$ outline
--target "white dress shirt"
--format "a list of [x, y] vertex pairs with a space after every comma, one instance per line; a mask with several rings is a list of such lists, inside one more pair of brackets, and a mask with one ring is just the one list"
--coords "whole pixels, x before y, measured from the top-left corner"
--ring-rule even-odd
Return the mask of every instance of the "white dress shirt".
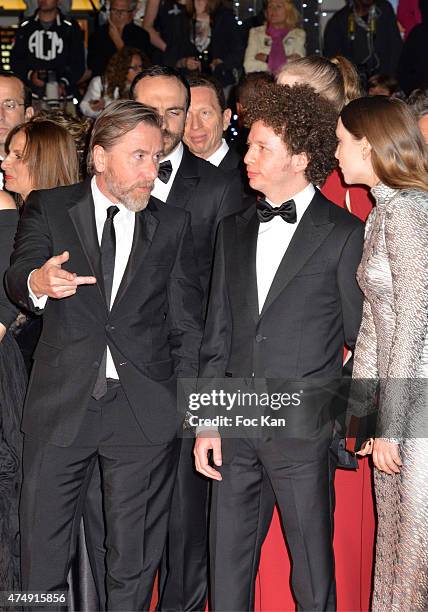
[[218, 167], [226, 155], [229, 149], [229, 147], [224, 138], [223, 137], [220, 147], [205, 161], [207, 161], [217, 167]]
[[159, 178], [156, 178], [154, 182], [154, 188], [150, 194], [165, 203], [168, 197], [178, 170], [182, 160], [184, 149], [182, 142], [180, 142], [174, 150], [169, 155], [162, 159], [161, 163], [169, 160], [172, 165], [172, 172], [167, 183], [162, 182]]
[[[99, 189], [96, 182], [96, 177], [94, 176], [91, 181], [91, 187], [94, 204], [96, 227], [99, 245], [101, 245], [102, 234], [107, 215], [107, 210], [110, 206], [115, 205], [119, 208], [119, 212], [115, 216], [113, 221], [116, 235], [116, 242], [115, 263], [111, 294], [110, 309], [113, 304], [129, 259], [133, 241], [135, 222], [135, 213], [129, 210], [122, 204], [118, 202], [114, 203], [107, 198]], [[110, 351], [107, 346], [106, 369], [106, 378], [119, 379]], [[37, 308], [43, 309], [47, 303], [48, 296], [44, 296], [37, 298], [31, 290], [29, 283], [31, 273], [28, 279], [28, 287], [30, 297]]]
[[[116, 240], [115, 262], [112, 286], [110, 308], [112, 307], [127, 265], [132, 246], [135, 223], [135, 213], [127, 209], [123, 204], [116, 202], [115, 204], [119, 209], [113, 220], [115, 230]], [[113, 204], [99, 189], [96, 182], [96, 177], [94, 176], [91, 181], [91, 188], [95, 206], [95, 217], [98, 240], [101, 246], [102, 234], [107, 215], [107, 209]], [[107, 348], [106, 367], [106, 377], [117, 379], [119, 378], [108, 346]]]
[[[279, 216], [275, 217], [268, 222], [260, 223], [257, 243], [256, 262], [256, 266], [259, 312], [261, 312], [270, 288], [280, 264], [295, 232], [302, 217], [314, 196], [315, 192], [315, 187], [310, 183], [305, 189], [292, 197], [296, 205], [296, 209], [297, 219], [296, 223], [288, 223]], [[273, 203], [266, 198], [267, 202], [274, 206]]]

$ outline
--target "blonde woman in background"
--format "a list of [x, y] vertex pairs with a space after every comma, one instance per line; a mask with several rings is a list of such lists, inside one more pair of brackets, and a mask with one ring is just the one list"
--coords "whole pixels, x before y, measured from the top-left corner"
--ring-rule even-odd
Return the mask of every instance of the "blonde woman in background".
[[292, 0], [268, 0], [266, 13], [267, 23], [250, 30], [244, 61], [244, 68], [247, 73], [261, 71], [268, 71], [275, 75], [287, 61], [306, 55], [305, 46], [306, 35], [304, 30], [299, 27], [301, 16]]

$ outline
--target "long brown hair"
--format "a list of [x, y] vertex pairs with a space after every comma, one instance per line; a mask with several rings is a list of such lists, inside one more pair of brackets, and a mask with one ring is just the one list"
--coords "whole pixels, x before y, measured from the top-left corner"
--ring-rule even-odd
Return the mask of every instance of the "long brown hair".
[[17, 133], [21, 132], [25, 134], [26, 140], [23, 156], [23, 161], [27, 163], [28, 171], [32, 184], [32, 189], [46, 189], [73, 184], [79, 181], [79, 172], [78, 155], [73, 137], [62, 127], [50, 120], [31, 120], [14, 127], [9, 133], [5, 143], [5, 152], [9, 153], [11, 140]]
[[365, 137], [371, 146], [371, 158], [374, 172], [384, 184], [394, 189], [415, 188], [428, 191], [428, 154], [426, 146], [416, 120], [410, 108], [401, 100], [389, 98], [385, 96], [374, 96], [356, 99], [351, 102], [342, 110], [341, 119], [344, 126], [358, 141]]

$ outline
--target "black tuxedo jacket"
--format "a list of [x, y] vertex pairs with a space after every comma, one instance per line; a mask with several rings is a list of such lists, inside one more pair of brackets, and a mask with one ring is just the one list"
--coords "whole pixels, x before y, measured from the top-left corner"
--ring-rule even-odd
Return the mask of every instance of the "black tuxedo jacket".
[[249, 184], [246, 166], [243, 160], [244, 154], [242, 157], [241, 155], [233, 144], [229, 146], [229, 150], [218, 167], [225, 172], [234, 172], [239, 174], [243, 193], [248, 196], [256, 193], [252, 190]]
[[364, 225], [354, 216], [333, 204], [317, 191], [303, 216], [277, 271], [262, 310], [259, 315], [256, 270], [256, 251], [259, 225], [255, 201], [242, 212], [224, 219], [219, 228], [207, 320], [201, 354], [201, 377], [214, 378], [227, 376], [287, 379], [301, 379], [309, 377], [336, 379], [341, 377], [344, 343], [353, 349], [360, 325], [363, 298], [355, 277], [362, 253]]
[[225, 156], [218, 166], [221, 170], [226, 171], [235, 170], [239, 168], [242, 162], [242, 159], [238, 152], [232, 147], [229, 144], [229, 149]]
[[[166, 204], [188, 210], [191, 214], [191, 222], [195, 251], [201, 284], [205, 294], [207, 293], [211, 271], [216, 232], [219, 223], [222, 218], [240, 210], [242, 206], [242, 199], [240, 182], [238, 176], [223, 172], [211, 164], [200, 158], [193, 155], [185, 146], [182, 160], [173, 182]], [[165, 204], [159, 203], [159, 208]]]
[[194, 257], [189, 215], [184, 211], [150, 202], [147, 209], [136, 214], [132, 251], [117, 294], [110, 312], [106, 304], [100, 267], [100, 254], [90, 182], [35, 192], [30, 195], [20, 222], [10, 268], [6, 275], [7, 291], [14, 302], [30, 310], [35, 310], [27, 289], [28, 274], [52, 256], [68, 250], [71, 258], [63, 267], [80, 275], [94, 275], [98, 282], [94, 285], [80, 286], [74, 296], [59, 300], [49, 299], [43, 313], [42, 335], [34, 355], [34, 365], [24, 410], [23, 429], [25, 433], [45, 438], [57, 445], [66, 446], [71, 444], [81, 425], [105, 348], [109, 346], [120, 380], [137, 420], [147, 439], [157, 442], [167, 441], [175, 435], [177, 424], [177, 412], [175, 394], [176, 376], [191, 377], [197, 373], [201, 330], [201, 309], [202, 297]]

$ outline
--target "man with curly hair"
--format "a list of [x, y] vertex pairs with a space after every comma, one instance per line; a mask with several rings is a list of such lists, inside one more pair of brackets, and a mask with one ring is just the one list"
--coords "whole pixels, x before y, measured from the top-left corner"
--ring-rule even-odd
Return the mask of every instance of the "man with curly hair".
[[[201, 355], [200, 376], [204, 379], [225, 379], [230, 386], [237, 377], [236, 391], [246, 386], [250, 392], [280, 392], [283, 401], [289, 391], [291, 406], [285, 401], [277, 412], [256, 413], [255, 427], [240, 427], [243, 417], [255, 416], [246, 408], [225, 411], [236, 427], [231, 438], [226, 425], [219, 433], [208, 426], [199, 431], [195, 446], [196, 470], [214, 480], [212, 507], [211, 571], [213, 610], [250, 610], [254, 608], [254, 586], [261, 546], [267, 530], [265, 520], [266, 504], [271, 504], [270, 485], [278, 504], [292, 560], [292, 586], [299, 610], [335, 610], [334, 565], [329, 490], [328, 451], [332, 437], [333, 397], [342, 376], [343, 345], [353, 349], [361, 320], [362, 296], [354, 277], [362, 254], [363, 225], [357, 218], [327, 200], [318, 189], [334, 167], [336, 116], [330, 105], [305, 84], [291, 87], [268, 84], [251, 98], [246, 116], [250, 129], [245, 160], [250, 186], [262, 194], [239, 213], [223, 220], [219, 228], [207, 321]], [[286, 417], [285, 426], [270, 426], [272, 416]], [[214, 468], [207, 460], [212, 451]]]

